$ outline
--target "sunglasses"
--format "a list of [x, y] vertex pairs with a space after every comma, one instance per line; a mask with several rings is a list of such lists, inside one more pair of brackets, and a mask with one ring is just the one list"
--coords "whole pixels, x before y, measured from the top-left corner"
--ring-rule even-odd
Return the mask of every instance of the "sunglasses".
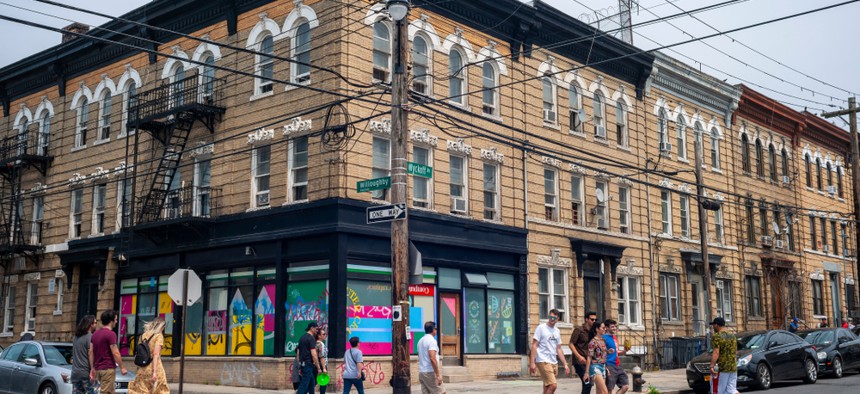
[[589, 321], [594, 322], [598, 319], [595, 318], [588, 318]]
[[558, 320], [558, 317], [556, 316], [551, 315], [547, 318], [550, 320], [554, 321]]

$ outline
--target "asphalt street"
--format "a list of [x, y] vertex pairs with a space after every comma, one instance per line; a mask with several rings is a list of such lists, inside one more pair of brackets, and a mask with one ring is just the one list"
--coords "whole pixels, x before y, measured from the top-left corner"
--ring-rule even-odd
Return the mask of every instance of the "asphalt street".
[[838, 379], [827, 377], [820, 377], [816, 383], [811, 385], [805, 384], [800, 381], [795, 381], [779, 383], [774, 383], [770, 391], [765, 392], [757, 390], [746, 390], [742, 393], [793, 394], [806, 394], [813, 392], [831, 394], [853, 394], [860, 393], [860, 373], [854, 372], [846, 372], [842, 379]]

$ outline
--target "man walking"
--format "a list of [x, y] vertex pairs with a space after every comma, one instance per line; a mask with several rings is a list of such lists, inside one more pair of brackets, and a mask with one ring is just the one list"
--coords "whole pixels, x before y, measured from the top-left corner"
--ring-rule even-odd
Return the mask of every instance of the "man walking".
[[300, 360], [301, 380], [297, 390], [297, 394], [314, 394], [316, 382], [315, 379], [316, 372], [321, 370], [318, 356], [316, 350], [316, 335], [318, 328], [318, 323], [311, 321], [306, 328], [306, 333], [299, 340], [296, 357]]
[[538, 326], [535, 331], [531, 347], [529, 368], [532, 375], [538, 370], [543, 381], [543, 394], [554, 394], [557, 387], [556, 377], [558, 373], [558, 359], [564, 364], [565, 375], [570, 375], [570, 370], [561, 347], [561, 339], [559, 329], [555, 327], [559, 317], [559, 313], [556, 309], [552, 309], [549, 313], [547, 322]]
[[628, 378], [624, 370], [620, 365], [620, 361], [617, 357], [625, 354], [629, 349], [618, 350], [616, 334], [618, 326], [618, 322], [612, 319], [607, 319], [604, 323], [608, 330], [604, 335], [607, 351], [606, 367], [608, 374], [606, 381], [606, 386], [609, 393], [610, 394], [616, 386], [620, 389], [615, 393], [620, 394], [625, 394], [629, 388]]
[[441, 394], [446, 392], [442, 385], [443, 381], [437, 359], [437, 355], [439, 352], [438, 344], [436, 340], [436, 324], [431, 321], [427, 321], [424, 326], [425, 334], [418, 343], [419, 373], [419, 382], [421, 386], [422, 394]]
[[111, 394], [115, 393], [115, 379], [116, 367], [119, 366], [122, 375], [126, 375], [127, 371], [123, 364], [117, 345], [117, 336], [113, 331], [118, 321], [118, 313], [114, 310], [109, 310], [102, 313], [100, 317], [102, 327], [93, 334], [91, 338], [92, 343], [93, 363], [93, 369], [95, 369], [97, 379], [100, 385], [100, 394]]
[[[735, 336], [725, 330], [726, 321], [723, 318], [717, 317], [711, 323], [713, 329], [715, 333], [712, 339], [712, 344], [713, 352], [710, 363], [710, 370], [711, 374], [719, 373], [718, 380], [718, 388], [716, 394], [738, 394], [737, 385], [737, 340]], [[719, 368], [715, 372], [715, 366]]]
[[585, 316], [585, 320], [582, 326], [576, 328], [571, 335], [569, 342], [569, 348], [571, 349], [575, 371], [582, 381], [582, 394], [590, 394], [592, 385], [590, 380], [585, 380], [584, 377], [586, 374], [586, 358], [588, 354], [588, 345], [591, 339], [589, 335], [590, 330], [597, 318], [596, 312], [588, 311]]

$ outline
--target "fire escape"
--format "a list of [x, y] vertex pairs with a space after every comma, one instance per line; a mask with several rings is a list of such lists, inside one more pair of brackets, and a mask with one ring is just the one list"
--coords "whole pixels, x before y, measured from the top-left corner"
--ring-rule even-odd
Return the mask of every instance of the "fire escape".
[[[139, 93], [131, 97], [131, 109], [127, 125], [128, 129], [148, 132], [159, 145], [154, 149], [161, 154], [152, 157], [149, 168], [134, 169], [133, 195], [137, 196], [134, 226], [151, 225], [167, 220], [182, 218], [207, 218], [211, 216], [216, 205], [217, 190], [208, 187], [204, 189], [197, 187], [181, 188], [171, 187], [180, 168], [180, 163], [187, 146], [189, 136], [196, 122], [200, 122], [213, 134], [216, 122], [220, 122], [226, 109], [223, 103], [224, 80], [192, 76], [184, 79], [164, 84], [153, 89]], [[138, 162], [140, 133], [136, 132], [134, 142], [134, 164]]]
[[0, 260], [7, 263], [18, 256], [23, 256], [38, 264], [39, 253], [42, 249], [42, 221], [37, 219], [29, 220], [24, 220], [24, 192], [22, 188], [22, 177], [29, 170], [36, 170], [44, 177], [53, 157], [48, 155], [47, 137], [40, 135], [36, 138], [30, 134], [29, 130], [23, 130], [14, 135], [0, 141], [0, 174], [4, 178], [0, 187]]

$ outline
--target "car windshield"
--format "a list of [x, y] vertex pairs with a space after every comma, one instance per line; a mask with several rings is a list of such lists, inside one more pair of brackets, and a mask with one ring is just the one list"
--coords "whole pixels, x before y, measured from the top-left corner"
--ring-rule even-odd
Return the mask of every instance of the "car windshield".
[[43, 348], [47, 363], [52, 365], [63, 366], [71, 364], [72, 354], [72, 347], [64, 345], [44, 345]]
[[738, 349], [756, 349], [764, 346], [766, 334], [764, 333], [750, 335], [742, 336], [738, 338]]
[[804, 333], [801, 335], [805, 340], [811, 344], [822, 345], [828, 345], [832, 343], [834, 339], [834, 335], [833, 331], [814, 331], [812, 332]]

